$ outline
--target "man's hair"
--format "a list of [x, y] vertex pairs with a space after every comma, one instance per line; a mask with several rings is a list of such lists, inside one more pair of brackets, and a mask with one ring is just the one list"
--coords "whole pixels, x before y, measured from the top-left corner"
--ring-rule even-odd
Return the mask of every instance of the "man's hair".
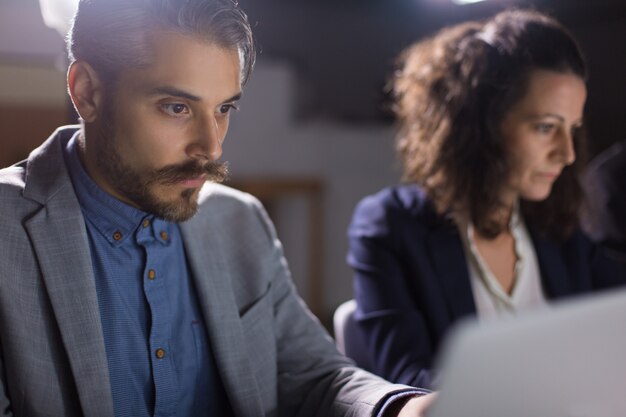
[[[577, 43], [568, 31], [555, 20], [536, 11], [507, 10], [484, 22], [468, 22], [444, 29], [431, 38], [415, 44], [405, 51], [400, 59], [401, 67], [391, 80], [395, 99], [394, 108], [401, 126], [395, 146], [404, 166], [404, 179], [423, 186], [440, 213], [466, 212], [478, 231], [486, 237], [496, 237], [507, 225], [493, 215], [502, 206], [500, 196], [511, 171], [511, 163], [500, 128], [503, 118], [527, 91], [531, 72], [538, 69], [574, 74], [586, 80], [586, 64]], [[578, 212], [583, 197], [577, 174], [584, 163], [584, 139], [581, 134], [576, 134], [574, 146], [578, 157], [573, 165], [566, 167], [554, 185], [550, 196], [542, 202], [521, 201], [523, 217], [539, 231], [558, 237], [566, 237], [578, 223]]]
[[206, 40], [226, 48], [236, 48], [241, 58], [241, 73], [242, 83], [246, 82], [250, 75], [255, 61], [255, 47], [250, 26], [247, 17], [235, 0], [80, 0], [77, 12], [67, 39], [67, 45], [70, 62], [80, 59], [89, 63], [103, 80], [108, 83], [115, 83], [120, 72], [125, 69], [142, 67], [149, 62], [147, 42], [149, 35], [157, 30], [166, 30]]

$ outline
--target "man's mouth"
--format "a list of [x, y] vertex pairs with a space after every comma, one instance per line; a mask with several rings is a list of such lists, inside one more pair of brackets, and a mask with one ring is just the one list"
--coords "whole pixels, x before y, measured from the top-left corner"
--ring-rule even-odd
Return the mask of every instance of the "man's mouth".
[[188, 188], [198, 188], [202, 186], [206, 181], [207, 180], [207, 176], [206, 174], [202, 174], [202, 175], [194, 177], [183, 179], [177, 182], [177, 184], [183, 187]]

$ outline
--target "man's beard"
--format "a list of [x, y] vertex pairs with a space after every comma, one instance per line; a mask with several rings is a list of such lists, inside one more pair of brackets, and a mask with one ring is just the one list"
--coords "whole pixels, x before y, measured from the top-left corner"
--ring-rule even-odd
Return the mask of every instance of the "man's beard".
[[155, 170], [142, 172], [134, 169], [125, 163], [115, 146], [114, 142], [121, 139], [111, 113], [107, 111], [100, 129], [98, 141], [100, 145], [99, 154], [97, 161], [99, 168], [116, 191], [144, 211], [171, 222], [182, 222], [188, 220], [197, 212], [198, 204], [199, 189], [189, 188], [182, 191], [179, 197], [172, 201], [165, 201], [153, 190], [160, 186], [171, 186], [184, 180], [193, 179], [206, 175], [206, 180], [218, 183], [224, 181], [228, 175], [227, 163], [209, 162], [203, 164], [194, 160], [178, 165], [171, 165]]

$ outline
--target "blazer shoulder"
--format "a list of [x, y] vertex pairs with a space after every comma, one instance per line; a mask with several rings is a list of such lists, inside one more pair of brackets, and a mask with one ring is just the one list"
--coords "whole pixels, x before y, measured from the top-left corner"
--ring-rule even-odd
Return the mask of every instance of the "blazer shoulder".
[[25, 161], [6, 168], [0, 169], [0, 194], [6, 197], [16, 193], [21, 194], [25, 186], [25, 175], [26, 171], [25, 166]]
[[202, 189], [199, 200], [200, 205], [205, 204], [221, 204], [235, 206], [241, 206], [245, 207], [256, 206], [260, 204], [259, 200], [251, 194], [236, 189], [225, 185], [211, 182], [213, 183], [207, 183]]
[[372, 232], [372, 229], [383, 229], [395, 225], [400, 227], [411, 224], [427, 228], [441, 221], [442, 217], [437, 214], [431, 201], [422, 188], [416, 185], [398, 185], [396, 186], [388, 187], [372, 195], [366, 197], [359, 202], [355, 209], [350, 228], [350, 232]]
[[0, 223], [7, 222], [14, 223], [13, 219], [30, 213], [32, 209], [39, 205], [33, 205], [32, 201], [24, 196], [26, 172], [25, 163], [21, 163], [0, 170]]
[[257, 198], [250, 194], [221, 184], [213, 183], [207, 183], [203, 188], [199, 197], [199, 207], [201, 212], [206, 211], [214, 211], [229, 213], [236, 216], [254, 212], [262, 208], [262, 205]]
[[199, 199], [199, 209], [193, 220], [197, 225], [210, 225], [229, 229], [234, 233], [238, 231], [248, 234], [262, 229], [262, 233], [273, 240], [276, 234], [275, 230], [264, 208], [259, 200], [251, 194], [220, 184], [208, 183], [202, 189]]

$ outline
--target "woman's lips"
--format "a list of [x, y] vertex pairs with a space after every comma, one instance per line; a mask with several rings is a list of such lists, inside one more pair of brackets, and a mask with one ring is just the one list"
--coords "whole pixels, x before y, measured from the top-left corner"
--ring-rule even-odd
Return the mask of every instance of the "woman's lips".
[[538, 172], [539, 177], [544, 179], [547, 180], [554, 181], [560, 174], [560, 172], [540, 172], [539, 174]]

